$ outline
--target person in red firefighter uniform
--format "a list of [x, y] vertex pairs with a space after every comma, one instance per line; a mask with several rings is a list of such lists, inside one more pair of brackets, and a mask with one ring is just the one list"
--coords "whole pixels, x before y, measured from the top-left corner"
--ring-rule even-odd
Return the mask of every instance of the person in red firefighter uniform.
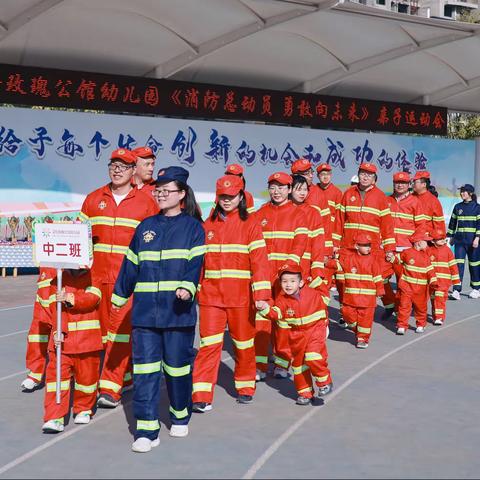
[[[44, 320], [52, 326], [52, 334], [49, 344], [49, 361], [46, 372], [46, 382], [44, 424], [42, 428], [44, 433], [58, 433], [64, 430], [64, 417], [68, 414], [70, 407], [70, 388], [72, 377], [74, 381], [73, 410], [75, 424], [87, 424], [90, 420], [96, 400], [100, 363], [100, 356], [103, 349], [101, 329], [98, 314], [98, 307], [102, 293], [96, 286], [89, 269], [71, 270], [66, 269], [62, 276], [62, 292], [57, 293], [57, 278], [52, 279], [49, 291], [54, 300], [43, 310]], [[61, 363], [61, 403], [56, 405], [56, 351], [55, 346], [62, 342]], [[57, 301], [62, 302], [62, 332], [56, 332]]]
[[246, 183], [244, 175], [244, 169], [241, 165], [237, 164], [231, 164], [226, 167], [224, 174], [227, 175], [231, 175], [238, 176], [242, 180], [243, 184], [243, 188], [242, 188], [246, 202], [246, 205], [248, 213], [252, 213], [255, 211], [253, 195], [249, 192], [245, 190], [246, 186]]
[[[371, 238], [372, 257], [384, 270], [383, 277], [389, 276], [392, 268], [385, 260], [391, 262], [395, 248], [395, 240], [392, 219], [386, 195], [375, 185], [377, 178], [377, 167], [370, 163], [362, 163], [359, 167], [359, 184], [352, 186], [345, 191], [336, 214], [336, 220], [333, 233], [334, 253], [347, 249], [354, 250], [355, 240], [358, 233], [368, 233]], [[342, 328], [347, 328], [346, 324], [341, 317], [338, 324]], [[342, 304], [343, 291], [339, 288], [339, 300]]]
[[[288, 260], [299, 265], [308, 243], [308, 222], [303, 213], [288, 199], [291, 192], [292, 177], [284, 172], [275, 172], [268, 179], [268, 188], [271, 200], [254, 213], [255, 220], [261, 225], [267, 248], [273, 299], [279, 293], [280, 289], [277, 273], [279, 268]], [[268, 365], [268, 353], [271, 333], [273, 329], [273, 348], [275, 365], [274, 374], [277, 378], [287, 378], [290, 361], [290, 350], [288, 340], [288, 330], [274, 324], [272, 329], [271, 322], [257, 314], [256, 319], [257, 332], [255, 342], [257, 369], [257, 380], [265, 379]]]
[[255, 390], [256, 367], [254, 341], [256, 332], [255, 327], [255, 318], [252, 314], [252, 302], [271, 299], [270, 273], [265, 242], [260, 225], [247, 212], [242, 179], [235, 176], [225, 175], [216, 182], [216, 206], [212, 215], [204, 224], [206, 248], [198, 302], [200, 307], [200, 346], [193, 369], [193, 411], [200, 412], [211, 410], [222, 350], [224, 331], [227, 323], [235, 352], [234, 382], [238, 394], [237, 402], [244, 404], [251, 403]]
[[399, 263], [402, 267], [401, 277], [398, 284], [399, 300], [397, 318], [397, 335], [404, 335], [409, 325], [409, 319], [413, 305], [416, 324], [416, 333], [423, 333], [427, 322], [427, 308], [429, 292], [438, 288], [437, 278], [430, 257], [427, 253], [428, 241], [432, 239], [428, 232], [425, 232], [421, 229], [411, 237], [412, 247], [396, 255], [393, 261]]
[[311, 403], [314, 393], [312, 377], [318, 388], [318, 395], [323, 396], [331, 392], [333, 388], [332, 378], [328, 365], [328, 356], [326, 343], [327, 333], [327, 310], [321, 293], [305, 285], [302, 276], [302, 270], [299, 265], [291, 264], [285, 264], [279, 270], [278, 275], [280, 280], [281, 290], [275, 301], [275, 305], [270, 306], [268, 302], [259, 302], [257, 308], [261, 310], [259, 314], [285, 326], [288, 334], [292, 357], [292, 367], [294, 375], [294, 383], [298, 395], [296, 403], [300, 405], [307, 405]]
[[[412, 194], [409, 189], [411, 180], [410, 176], [408, 172], [396, 172], [393, 176], [393, 194], [387, 198], [393, 220], [396, 245], [396, 252], [398, 253], [412, 246], [410, 237], [421, 228], [425, 228], [425, 221], [423, 218], [420, 202], [417, 196]], [[384, 280], [385, 286], [385, 295], [382, 299], [385, 309], [383, 320], [386, 320], [391, 317], [396, 307], [397, 301], [396, 295], [391, 285], [389, 277]], [[393, 268], [396, 277], [397, 285], [401, 272], [401, 265], [394, 263]]]
[[36, 297], [33, 309], [33, 316], [27, 338], [26, 363], [26, 367], [28, 371], [26, 379], [22, 382], [21, 386], [22, 390], [27, 392], [35, 390], [41, 383], [44, 375], [47, 359], [48, 344], [51, 330], [50, 324], [41, 321], [42, 315], [42, 308], [47, 307], [50, 303], [50, 284], [52, 280], [56, 275], [56, 270], [51, 268], [40, 268], [39, 277], [37, 283], [37, 290]]
[[155, 167], [156, 156], [151, 148], [147, 146], [143, 146], [134, 149], [132, 152], [136, 157], [135, 172], [132, 179], [135, 186], [139, 189], [154, 195], [156, 183], [153, 178], [153, 174]]
[[446, 319], [446, 301], [448, 297], [448, 293], [449, 289], [452, 285], [457, 286], [461, 284], [459, 274], [457, 263], [453, 253], [447, 243], [445, 234], [443, 230], [439, 229], [432, 232], [433, 245], [427, 248], [427, 252], [433, 265], [438, 284], [438, 288], [431, 292], [431, 301], [434, 325], [443, 325]]
[[328, 265], [338, 273], [338, 280], [342, 282], [343, 299], [342, 310], [342, 315], [348, 327], [356, 333], [356, 348], [367, 349], [370, 341], [376, 305], [376, 297], [384, 295], [384, 288], [382, 276], [382, 266], [371, 253], [372, 238], [370, 234], [359, 232], [355, 238], [355, 251], [342, 254], [338, 260], [330, 260]]
[[126, 149], [118, 149], [113, 152], [108, 166], [111, 182], [88, 195], [81, 208], [80, 219], [91, 223], [94, 248], [94, 258], [92, 273], [102, 291], [102, 299], [99, 312], [103, 338], [106, 348], [100, 383], [99, 407], [115, 408], [119, 403], [124, 382], [131, 382], [130, 362], [131, 352], [131, 327], [130, 318], [132, 302], [131, 298], [122, 308], [112, 307], [110, 300], [118, 273], [137, 225], [144, 219], [157, 213], [159, 208], [152, 195], [132, 187], [131, 180], [135, 170], [136, 156]]
[[417, 198], [422, 209], [422, 218], [425, 222], [425, 231], [432, 232], [435, 230], [443, 229], [446, 235], [446, 227], [444, 214], [442, 206], [436, 195], [431, 192], [436, 190], [431, 186], [430, 173], [427, 171], [417, 171], [413, 179], [413, 187], [414, 193]]

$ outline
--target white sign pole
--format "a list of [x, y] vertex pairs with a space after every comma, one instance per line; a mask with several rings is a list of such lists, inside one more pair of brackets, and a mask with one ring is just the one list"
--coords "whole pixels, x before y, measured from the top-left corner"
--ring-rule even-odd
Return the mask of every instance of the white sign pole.
[[[62, 380], [61, 371], [61, 365], [62, 345], [59, 341], [56, 350], [56, 404], [61, 404], [61, 384]], [[62, 337], [62, 302], [57, 302], [57, 338], [60, 340]], [[57, 293], [60, 294], [62, 290], [62, 274], [63, 272], [61, 268], [57, 268]]]

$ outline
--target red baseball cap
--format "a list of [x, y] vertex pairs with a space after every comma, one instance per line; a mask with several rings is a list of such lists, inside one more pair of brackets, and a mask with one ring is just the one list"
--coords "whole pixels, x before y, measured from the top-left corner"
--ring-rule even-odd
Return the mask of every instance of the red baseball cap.
[[123, 161], [124, 163], [131, 164], [136, 164], [137, 158], [135, 154], [131, 151], [127, 149], [120, 148], [113, 151], [110, 158], [112, 160], [117, 159]]
[[232, 164], [228, 165], [225, 171], [225, 174], [238, 175], [243, 175], [244, 171], [244, 169], [241, 165], [237, 164]]
[[396, 172], [393, 176], [393, 182], [396, 182], [401, 183], [401, 182], [405, 183], [410, 182], [411, 179], [409, 173], [407, 172]]
[[359, 167], [359, 171], [363, 170], [364, 171], [371, 173], [377, 173], [377, 168], [374, 164], [370, 163], [361, 163]]
[[440, 229], [436, 229], [432, 232], [431, 236], [433, 240], [438, 240], [445, 239], [446, 235], [446, 233], [444, 230]]
[[424, 240], [425, 241], [431, 241], [432, 237], [428, 231], [424, 231], [421, 229], [417, 231], [410, 237], [410, 241], [413, 243]]
[[413, 180], [424, 179], [430, 179], [430, 172], [426, 171], [417, 171], [414, 177], [413, 176]]
[[302, 274], [302, 270], [300, 266], [300, 265], [293, 263], [289, 263], [282, 265], [278, 271], [278, 277], [280, 278], [282, 274], [287, 273], [299, 274], [301, 275]]
[[362, 245], [371, 244], [372, 242], [372, 238], [369, 234], [365, 233], [358, 233], [355, 237], [355, 243], [358, 244]]
[[216, 183], [216, 196], [223, 195], [235, 195], [239, 193], [243, 188], [243, 182], [241, 178], [237, 176], [225, 175], [218, 179]]
[[319, 173], [322, 171], [332, 171], [332, 166], [326, 163], [320, 163], [322, 164], [318, 165], [316, 169], [317, 173]]
[[304, 172], [311, 169], [312, 167], [312, 163], [306, 159], [302, 158], [298, 159], [292, 164], [291, 169], [292, 174], [295, 174]]
[[276, 172], [269, 176], [268, 181], [268, 183], [275, 182], [276, 182], [282, 185], [291, 185], [293, 182], [292, 176], [284, 172]]
[[151, 157], [155, 159], [156, 157], [151, 148], [147, 146], [142, 146], [144, 147], [138, 147], [133, 150], [132, 149], [132, 153], [141, 158], [149, 158]]

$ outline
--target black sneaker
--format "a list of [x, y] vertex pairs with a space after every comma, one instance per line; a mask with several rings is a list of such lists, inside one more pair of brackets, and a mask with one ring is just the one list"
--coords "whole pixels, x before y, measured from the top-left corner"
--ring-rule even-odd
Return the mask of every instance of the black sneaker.
[[249, 395], [238, 395], [237, 400], [238, 403], [243, 404], [248, 404], [252, 403], [253, 399], [253, 396]]
[[120, 401], [116, 401], [111, 395], [107, 394], [102, 394], [98, 397], [97, 402], [97, 407], [100, 408], [108, 408], [112, 409], [117, 407], [120, 403]]
[[296, 402], [297, 405], [303, 405], [301, 406], [308, 405], [312, 402], [312, 399], [307, 397], [301, 396], [301, 395], [297, 397]]
[[338, 324], [339, 328], [343, 329], [347, 329], [348, 327], [348, 325], [343, 318], [341, 318], [338, 320]]
[[212, 410], [212, 405], [211, 403], [203, 402], [194, 402], [192, 406], [192, 411], [198, 413], [204, 413], [208, 411]]
[[382, 315], [382, 321], [386, 321], [390, 319], [393, 315], [395, 311], [395, 309], [393, 308], [385, 308], [385, 309]]

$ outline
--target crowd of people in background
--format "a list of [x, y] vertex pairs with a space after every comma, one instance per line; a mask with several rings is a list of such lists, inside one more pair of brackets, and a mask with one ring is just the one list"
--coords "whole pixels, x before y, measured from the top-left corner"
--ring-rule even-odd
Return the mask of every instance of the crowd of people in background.
[[[396, 335], [406, 335], [413, 307], [416, 334], [425, 332], [429, 300], [433, 325], [441, 326], [446, 320], [447, 297], [459, 301], [466, 256], [469, 262], [472, 299], [480, 298], [480, 208], [471, 184], [460, 187], [461, 202], [454, 207], [448, 227], [428, 171], [396, 172], [393, 176], [393, 193], [389, 197], [377, 187], [377, 167], [364, 162], [344, 193], [332, 181], [332, 167], [326, 163], [315, 166], [303, 157], [293, 162], [290, 172], [278, 171], [267, 178], [269, 200], [256, 210], [253, 197], [247, 190], [242, 165], [228, 164], [224, 175], [216, 181], [216, 201], [205, 222], [188, 181], [189, 171], [177, 166], [162, 168], [154, 179], [155, 156], [149, 147], [113, 150], [108, 167], [110, 182], [86, 196], [78, 220], [92, 223], [94, 258], [92, 269], [64, 271], [62, 292], [57, 292], [56, 270], [41, 268], [27, 348], [28, 375], [21, 388], [32, 391], [45, 382], [45, 410], [43, 432], [55, 434], [64, 430], [64, 418], [69, 414], [72, 385], [74, 424], [88, 424], [96, 408], [117, 408], [125, 392], [133, 387], [133, 412], [136, 422], [132, 451], [147, 452], [159, 444], [159, 407], [161, 379], [164, 375], [170, 404], [171, 437], [186, 437], [192, 412], [203, 413], [212, 410], [226, 327], [234, 349], [234, 383], [239, 404], [252, 404], [257, 384], [269, 375], [285, 380], [292, 372], [299, 405], [309, 405], [315, 397], [329, 394], [334, 386], [328, 362], [329, 303], [332, 294], [338, 294], [341, 314], [336, 327], [353, 331], [358, 349], [369, 348], [378, 297], [383, 304], [382, 321], [396, 321]], [[56, 404], [55, 359], [57, 346], [62, 343], [61, 402]], [[56, 302], [62, 302], [62, 332], [56, 332]], [[195, 355], [194, 344], [197, 310], [199, 315], [200, 347]]]

